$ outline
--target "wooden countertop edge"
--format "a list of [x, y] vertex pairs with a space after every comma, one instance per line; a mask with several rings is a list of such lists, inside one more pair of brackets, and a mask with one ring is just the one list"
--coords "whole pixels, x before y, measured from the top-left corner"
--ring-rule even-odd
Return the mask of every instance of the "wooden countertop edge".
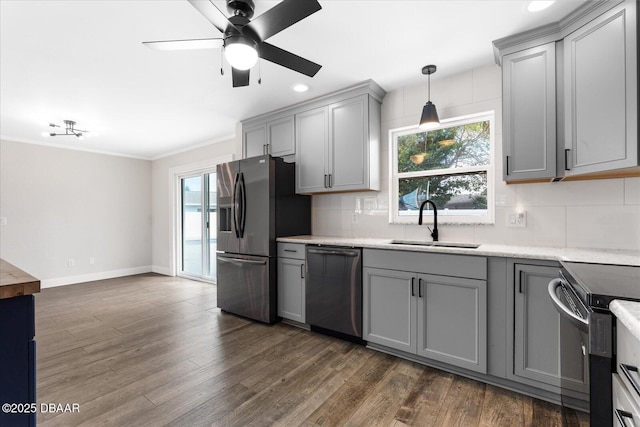
[[10, 298], [19, 296], [35, 294], [41, 291], [41, 282], [37, 279], [24, 271], [4, 260], [0, 258], [0, 299]]

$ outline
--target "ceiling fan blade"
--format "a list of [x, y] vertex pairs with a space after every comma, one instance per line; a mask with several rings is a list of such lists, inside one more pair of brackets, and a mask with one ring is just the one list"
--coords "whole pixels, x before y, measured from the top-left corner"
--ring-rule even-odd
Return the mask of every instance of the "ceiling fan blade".
[[142, 44], [152, 49], [159, 50], [177, 50], [200, 49], [206, 49], [221, 48], [223, 45], [223, 39], [219, 38], [210, 38], [208, 39], [196, 39], [176, 40], [156, 41], [142, 42]]
[[258, 56], [264, 59], [308, 76], [312, 77], [320, 70], [322, 66], [306, 59], [265, 42], [263, 42], [258, 47]]
[[240, 70], [233, 68], [232, 69], [232, 75], [233, 87], [237, 87], [248, 86], [249, 84], [249, 71], [251, 70]]
[[226, 29], [230, 26], [237, 29], [228, 19], [223, 12], [218, 9], [210, 0], [188, 0], [191, 5], [195, 8], [208, 20], [220, 31], [224, 33]]
[[248, 25], [259, 36], [262, 41], [285, 29], [321, 9], [321, 7], [317, 0], [284, 0], [273, 7], [251, 21]]

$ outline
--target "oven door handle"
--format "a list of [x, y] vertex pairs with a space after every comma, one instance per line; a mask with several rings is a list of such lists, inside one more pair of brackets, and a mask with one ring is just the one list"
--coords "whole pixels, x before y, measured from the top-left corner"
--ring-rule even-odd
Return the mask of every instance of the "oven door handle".
[[570, 308], [566, 307], [558, 297], [556, 291], [561, 286], [562, 282], [561, 278], [556, 278], [551, 281], [548, 286], [548, 292], [554, 306], [561, 316], [564, 316], [571, 324], [575, 326], [582, 331], [588, 333], [588, 329], [589, 325], [588, 321], [576, 315]]

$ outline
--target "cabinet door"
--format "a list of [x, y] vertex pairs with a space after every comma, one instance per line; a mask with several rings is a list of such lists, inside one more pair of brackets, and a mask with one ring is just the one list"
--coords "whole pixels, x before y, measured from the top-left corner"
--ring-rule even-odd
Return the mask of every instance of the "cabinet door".
[[[535, 381], [534, 385], [542, 383], [588, 394], [588, 361], [582, 350], [587, 343], [582, 342], [581, 333], [567, 322], [561, 322], [561, 317], [552, 304], [547, 290], [549, 282], [558, 276], [558, 269], [554, 267], [515, 264], [514, 288], [514, 353], [513, 374], [518, 377]], [[560, 354], [560, 345], [562, 345], [563, 358], [562, 379], [561, 383]]]
[[267, 141], [267, 152], [275, 157], [285, 156], [295, 154], [295, 135], [294, 116], [293, 115], [272, 121], [266, 123]]
[[278, 303], [277, 314], [284, 318], [296, 321], [301, 323], [305, 323], [305, 284], [304, 273], [305, 263], [301, 260], [286, 258], [278, 258]]
[[503, 149], [504, 153], [503, 180], [508, 181], [531, 179], [552, 178], [556, 176], [556, 85], [555, 42], [504, 56], [502, 68], [503, 88]]
[[487, 322], [486, 281], [480, 280], [429, 275], [418, 275], [418, 355], [482, 373], [487, 373]]
[[260, 156], [266, 154], [266, 146], [267, 142], [266, 133], [266, 127], [264, 123], [259, 124], [243, 129], [243, 136], [244, 152], [245, 158]]
[[329, 186], [332, 191], [368, 189], [369, 166], [368, 127], [368, 94], [351, 99], [330, 105], [329, 110], [329, 127], [330, 131], [329, 144], [329, 169], [330, 179]]
[[373, 268], [363, 268], [363, 340], [412, 353], [416, 353], [416, 315], [417, 301], [415, 296], [417, 291], [417, 281], [414, 273]]
[[323, 192], [327, 190], [328, 174], [326, 166], [328, 158], [327, 148], [328, 142], [328, 111], [327, 106], [296, 114], [295, 119], [296, 145], [296, 193]]
[[558, 269], [554, 267], [523, 265], [515, 265], [514, 296], [514, 375], [560, 387], [559, 374], [559, 328], [560, 318], [558, 313], [552, 305], [547, 289], [550, 281], [558, 276]]
[[568, 174], [590, 173], [634, 166], [638, 165], [638, 111], [636, 14], [634, 1], [627, 1], [574, 32], [564, 39], [565, 101], [565, 147], [567, 151]]

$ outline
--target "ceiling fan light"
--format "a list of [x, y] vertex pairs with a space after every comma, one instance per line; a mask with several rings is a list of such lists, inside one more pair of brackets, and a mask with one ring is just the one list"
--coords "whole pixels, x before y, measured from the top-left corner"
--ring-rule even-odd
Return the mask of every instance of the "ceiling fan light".
[[251, 40], [240, 37], [229, 37], [225, 40], [224, 53], [226, 59], [232, 67], [238, 70], [247, 70], [254, 66], [258, 59], [258, 55], [255, 42]]
[[422, 129], [432, 129], [438, 127], [440, 123], [439, 120], [435, 105], [430, 101], [428, 101], [423, 108], [419, 126]]

